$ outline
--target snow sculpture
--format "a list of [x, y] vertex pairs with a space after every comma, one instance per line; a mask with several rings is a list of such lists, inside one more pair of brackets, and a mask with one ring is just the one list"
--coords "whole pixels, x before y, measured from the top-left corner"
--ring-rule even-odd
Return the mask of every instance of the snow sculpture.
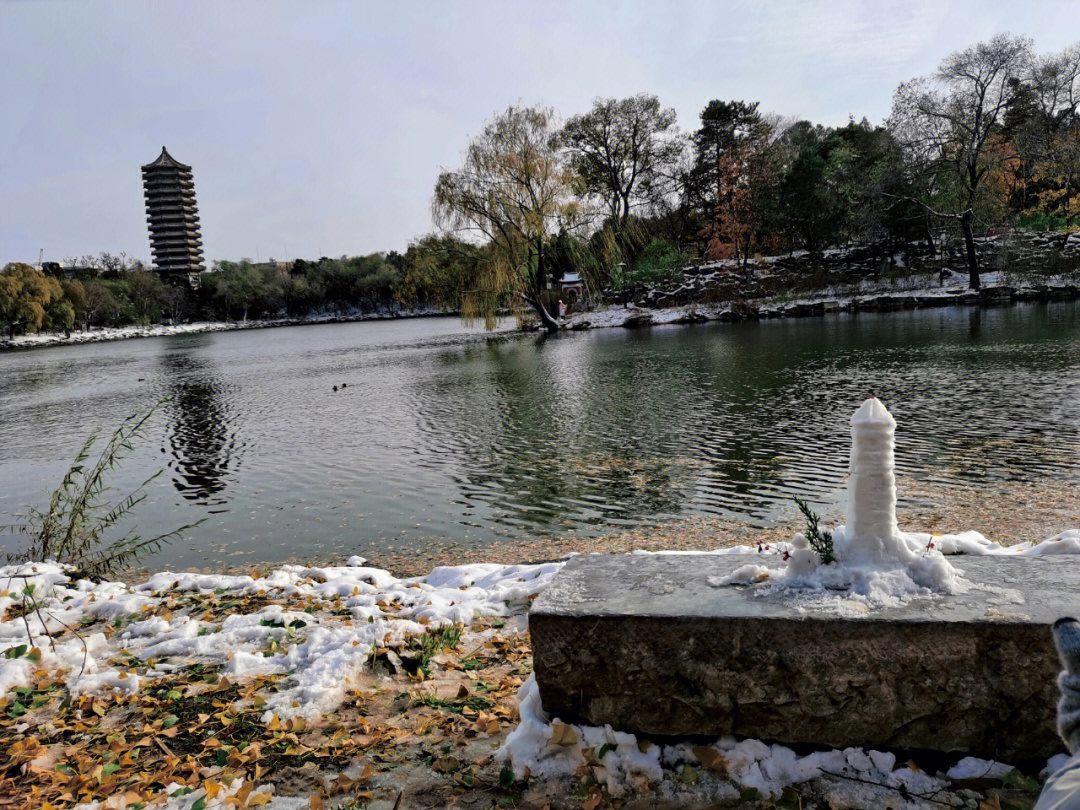
[[[852, 439], [848, 488], [848, 523], [819, 534], [815, 524], [804, 534], [797, 534], [787, 549], [781, 548], [787, 567], [773, 570], [757, 563], [741, 566], [726, 576], [707, 579], [714, 586], [760, 584], [807, 591], [845, 592], [870, 604], [897, 605], [918, 595], [957, 593], [964, 588], [961, 575], [934, 546], [932, 535], [902, 533], [897, 525], [894, 447], [895, 420], [879, 400], [873, 397], [865, 401], [851, 417]], [[831, 554], [823, 554], [822, 545], [830, 539], [834, 546]]]
[[894, 447], [895, 420], [879, 399], [872, 397], [862, 404], [851, 418], [852, 443], [851, 447], [848, 490], [848, 518], [841, 557], [846, 563], [856, 566], [880, 566], [884, 564], [910, 561], [913, 553], [899, 531], [896, 518], [896, 497]]

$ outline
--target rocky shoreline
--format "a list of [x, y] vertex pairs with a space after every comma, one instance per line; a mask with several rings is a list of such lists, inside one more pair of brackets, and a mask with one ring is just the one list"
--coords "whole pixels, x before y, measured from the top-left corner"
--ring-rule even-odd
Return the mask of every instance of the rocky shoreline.
[[1014, 232], [975, 239], [983, 269], [981, 290], [969, 289], [965, 254], [955, 245], [908, 244], [889, 254], [872, 245], [854, 245], [813, 255], [803, 251], [759, 258], [745, 264], [731, 259], [687, 266], [679, 279], [649, 284], [627, 291], [625, 305], [611, 305], [569, 317], [565, 327], [576, 330], [612, 326], [635, 327], [654, 325], [812, 316], [838, 312], [881, 312], [951, 306], [994, 306], [1027, 301], [1064, 301], [1080, 299], [1080, 232]]
[[421, 308], [405, 310], [362, 312], [339, 312], [307, 317], [299, 317], [217, 322], [213, 321], [172, 324], [135, 325], [120, 327], [101, 327], [80, 331], [73, 331], [68, 335], [54, 332], [20, 335], [13, 339], [0, 336], [0, 352], [56, 346], [92, 343], [138, 338], [283, 327], [381, 320], [394, 320], [433, 317], [447, 317], [457, 315], [454, 311]]
[[1023, 302], [1048, 302], [1080, 300], [1080, 283], [1062, 280], [1028, 285], [1015, 285], [1004, 283], [990, 283], [978, 290], [953, 287], [894, 290], [845, 296], [827, 293], [785, 301], [767, 300], [762, 302], [741, 300], [712, 304], [693, 303], [675, 307], [647, 308], [634, 305], [605, 307], [572, 316], [566, 323], [566, 328], [574, 331], [612, 327], [634, 328], [674, 324], [691, 324], [712, 321], [734, 321], [815, 316], [834, 313], [883, 312], [956, 306], [999, 306]]

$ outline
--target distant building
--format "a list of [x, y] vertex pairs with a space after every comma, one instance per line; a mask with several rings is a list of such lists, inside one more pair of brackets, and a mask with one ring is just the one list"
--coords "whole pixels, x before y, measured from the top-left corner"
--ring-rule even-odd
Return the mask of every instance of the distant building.
[[580, 302], [584, 297], [584, 284], [580, 273], [576, 271], [568, 271], [563, 273], [560, 284], [563, 295], [567, 296], [569, 303]]
[[174, 159], [164, 147], [156, 160], [141, 167], [154, 267], [162, 278], [188, 278], [205, 270], [200, 227], [191, 168]]
[[265, 262], [259, 262], [253, 263], [253, 267], [262, 271], [272, 272], [281, 277], [289, 277], [296, 262], [292, 260], [282, 261], [277, 261], [272, 258]]

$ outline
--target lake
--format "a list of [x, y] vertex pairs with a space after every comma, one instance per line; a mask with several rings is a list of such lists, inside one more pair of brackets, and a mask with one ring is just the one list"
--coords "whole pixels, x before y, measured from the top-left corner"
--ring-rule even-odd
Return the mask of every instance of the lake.
[[167, 547], [149, 564], [206, 567], [383, 552], [404, 555], [449, 544], [476, 552], [486, 544], [654, 526], [685, 517], [710, 516], [765, 528], [789, 510], [793, 494], [826, 506], [842, 504], [851, 412], [868, 395], [880, 396], [897, 418], [897, 471], [933, 487], [980, 486], [998, 482], [1075, 481], [1080, 470], [1080, 303], [1020, 305], [993, 309], [954, 308], [785, 320], [569, 333], [546, 339], [507, 330], [493, 336], [448, 318], [319, 325], [130, 340], [0, 354], [0, 510], [5, 516], [43, 505], [90, 431], [109, 432], [124, 417], [167, 398], [114, 481], [127, 488], [163, 469], [134, 515], [143, 534], [206, 518], [188, 538]]

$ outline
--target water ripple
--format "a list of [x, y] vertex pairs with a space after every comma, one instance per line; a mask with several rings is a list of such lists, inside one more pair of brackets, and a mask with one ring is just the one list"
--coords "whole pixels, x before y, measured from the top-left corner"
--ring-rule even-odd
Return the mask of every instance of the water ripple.
[[136, 483], [164, 466], [139, 516], [144, 534], [204, 516], [210, 518], [190, 544], [165, 550], [162, 562], [199, 565], [369, 550], [370, 543], [405, 553], [433, 543], [473, 545], [494, 539], [597, 532], [691, 516], [733, 516], [765, 527], [798, 495], [816, 502], [842, 503], [848, 442], [847, 417], [871, 393], [883, 398], [898, 418], [897, 463], [900, 474], [940, 487], [1011, 481], [1076, 480], [1080, 458], [1080, 304], [1058, 304], [985, 310], [953, 309], [770, 322], [569, 334], [546, 340], [512, 334], [491, 339], [450, 319], [332, 325], [162, 338], [0, 355], [0, 511], [12, 512], [43, 499], [89, 430], [109, 431], [124, 415], [166, 397], [147, 441], [123, 468], [118, 485]]

